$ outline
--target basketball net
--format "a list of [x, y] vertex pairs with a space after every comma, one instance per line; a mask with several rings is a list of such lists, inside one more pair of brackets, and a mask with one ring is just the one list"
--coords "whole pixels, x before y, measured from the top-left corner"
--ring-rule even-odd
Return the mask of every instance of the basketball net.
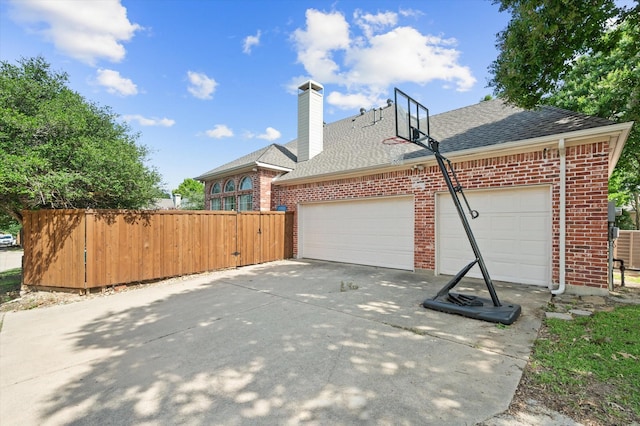
[[388, 149], [390, 163], [396, 165], [400, 165], [404, 163], [404, 156], [405, 150], [403, 146], [401, 146], [410, 142], [398, 136], [393, 136], [387, 138], [382, 141], [382, 144], [391, 146], [389, 150]]

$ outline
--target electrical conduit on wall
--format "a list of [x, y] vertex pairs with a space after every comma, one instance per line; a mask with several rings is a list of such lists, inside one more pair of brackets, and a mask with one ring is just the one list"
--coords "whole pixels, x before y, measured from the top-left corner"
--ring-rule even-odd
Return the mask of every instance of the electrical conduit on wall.
[[560, 183], [559, 230], [559, 287], [551, 292], [554, 295], [564, 294], [566, 285], [565, 278], [566, 244], [566, 156], [565, 141], [563, 137], [559, 141], [558, 145], [560, 157]]

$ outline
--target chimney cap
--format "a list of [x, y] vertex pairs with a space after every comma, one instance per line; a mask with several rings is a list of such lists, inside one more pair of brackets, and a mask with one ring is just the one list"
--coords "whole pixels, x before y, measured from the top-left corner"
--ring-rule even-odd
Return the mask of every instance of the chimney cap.
[[319, 83], [312, 80], [308, 80], [298, 87], [299, 90], [301, 90], [305, 91], [311, 89], [315, 90], [316, 91], [320, 91], [324, 89], [322, 85]]

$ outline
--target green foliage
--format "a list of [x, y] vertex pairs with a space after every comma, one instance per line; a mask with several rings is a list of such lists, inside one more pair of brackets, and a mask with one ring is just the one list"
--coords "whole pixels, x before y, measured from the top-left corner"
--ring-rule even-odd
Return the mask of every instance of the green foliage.
[[535, 381], [560, 397], [567, 396], [572, 400], [579, 400], [589, 396], [590, 389], [594, 386], [594, 380], [608, 389], [607, 399], [603, 404], [614, 403], [629, 409], [618, 414], [630, 417], [621, 419], [621, 423], [640, 419], [640, 389], [637, 385], [640, 381], [640, 334], [635, 326], [640, 322], [640, 306], [623, 306], [611, 312], [599, 312], [590, 317], [577, 318], [572, 321], [548, 319], [546, 323], [550, 333], [549, 338], [536, 340], [531, 362], [535, 370]]
[[10, 234], [14, 236], [18, 235], [22, 227], [20, 223], [12, 217], [5, 213], [0, 210], [0, 234]]
[[191, 178], [185, 178], [178, 188], [172, 191], [172, 194], [181, 194], [183, 202], [181, 208], [187, 210], [204, 210], [204, 184]]
[[1, 304], [16, 298], [19, 297], [20, 290], [21, 286], [22, 268], [17, 268], [0, 272], [0, 304]]
[[500, 97], [525, 108], [531, 109], [537, 106], [542, 98], [555, 90], [564, 77], [566, 66], [576, 55], [589, 52], [593, 47], [597, 46], [609, 20], [620, 13], [612, 0], [569, 0], [555, 1], [533, 0], [496, 0], [501, 12], [508, 11], [512, 17], [506, 29], [497, 35], [498, 58], [489, 66], [494, 78], [489, 83]]
[[50, 65], [41, 57], [20, 60], [17, 66], [4, 61], [0, 62], [0, 209], [20, 222], [22, 209], [57, 208], [138, 208], [149, 204], [159, 193], [160, 175], [145, 165], [148, 154], [147, 148], [136, 144], [137, 135], [132, 134], [127, 126], [117, 121], [117, 116], [108, 108], [99, 106], [87, 101], [77, 93], [67, 88], [68, 75], [50, 70]]
[[[492, 85], [499, 96], [514, 104], [527, 108], [533, 108], [542, 103], [619, 122], [640, 121], [640, 1], [631, 9], [617, 8], [612, 0], [565, 0], [556, 2], [536, 0], [502, 0], [500, 10], [512, 13], [512, 20], [504, 31], [498, 34], [499, 57], [490, 68], [493, 75]], [[636, 123], [630, 133], [609, 185], [610, 198], [619, 206], [630, 205], [638, 211], [637, 201], [640, 195], [640, 129]]]

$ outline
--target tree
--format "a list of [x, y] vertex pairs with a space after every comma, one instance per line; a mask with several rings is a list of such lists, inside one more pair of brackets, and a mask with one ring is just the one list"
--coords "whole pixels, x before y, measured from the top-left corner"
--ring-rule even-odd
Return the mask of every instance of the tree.
[[640, 225], [640, 130], [637, 125], [640, 121], [640, 23], [631, 21], [627, 21], [605, 33], [602, 38], [602, 44], [612, 46], [607, 52], [597, 52], [577, 58], [566, 72], [564, 80], [556, 92], [550, 95], [544, 102], [563, 108], [622, 122], [634, 121], [636, 123], [628, 138], [609, 185], [610, 199], [614, 199], [618, 206], [632, 206], [636, 213], [635, 223]]
[[139, 208], [149, 204], [159, 194], [160, 177], [156, 170], [145, 165], [148, 154], [147, 148], [136, 144], [137, 135], [131, 133], [127, 125], [117, 121], [117, 116], [108, 108], [91, 103], [67, 87], [68, 77], [66, 73], [52, 71], [49, 64], [41, 57], [21, 59], [16, 66], [4, 61], [0, 62], [0, 210], [21, 222], [23, 209], [58, 208]]
[[[527, 108], [533, 108], [543, 103], [609, 119], [617, 122], [640, 121], [640, 2], [632, 9], [616, 8], [611, 0], [569, 0], [554, 2], [526, 0], [502, 0], [500, 9], [512, 12], [512, 20], [504, 31], [498, 34], [498, 46], [501, 50], [497, 60], [489, 67], [494, 76], [491, 83], [497, 95], [514, 104]], [[618, 205], [633, 205], [638, 212], [640, 195], [640, 132], [636, 123], [629, 136], [610, 182], [610, 198], [615, 199]]]
[[204, 210], [204, 184], [191, 178], [186, 178], [178, 187], [172, 191], [172, 195], [179, 194], [182, 196], [182, 209], [189, 210]]
[[612, 19], [627, 17], [627, 11], [616, 7], [613, 0], [568, 0], [556, 1], [534, 0], [497, 0], [493, 2], [500, 4], [500, 12], [507, 11], [511, 14], [511, 20], [506, 29], [497, 34], [498, 58], [491, 64], [489, 69], [493, 77], [488, 84], [494, 88], [497, 95], [516, 105], [529, 109], [537, 107], [542, 98], [554, 91], [559, 83], [563, 81], [567, 66], [576, 56], [604, 48], [600, 43], [600, 39]]

